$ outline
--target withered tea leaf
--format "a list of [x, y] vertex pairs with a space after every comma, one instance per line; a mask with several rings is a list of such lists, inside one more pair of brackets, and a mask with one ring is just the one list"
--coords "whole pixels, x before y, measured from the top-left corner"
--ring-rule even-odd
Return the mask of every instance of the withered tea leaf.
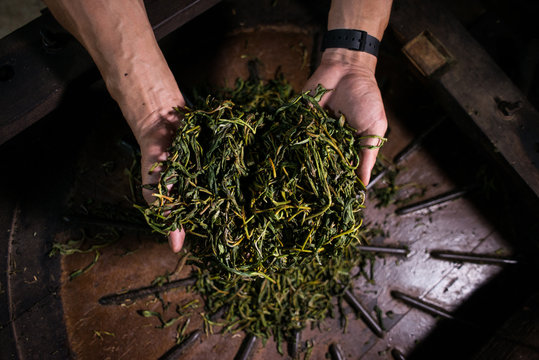
[[[169, 159], [162, 163], [161, 181], [153, 186], [156, 199], [155, 204], [139, 208], [152, 228], [164, 235], [180, 227], [186, 230], [191, 251], [195, 259], [197, 280], [193, 288], [205, 301], [205, 323], [209, 332], [214, 323], [208, 317], [226, 308], [219, 323], [225, 332], [246, 331], [266, 341], [271, 335], [279, 343], [310, 322], [321, 321], [332, 314], [332, 297], [341, 296], [350, 283], [354, 269], [365, 266], [364, 258], [357, 248], [365, 239], [362, 228], [365, 188], [356, 174], [362, 148], [367, 148], [342, 116], [335, 120], [317, 103], [328, 90], [320, 86], [312, 93], [306, 92], [296, 95], [281, 76], [266, 83], [258, 80], [238, 81], [236, 88], [199, 100], [195, 109], [177, 109], [184, 118], [169, 152]], [[380, 147], [386, 139], [379, 138]]]

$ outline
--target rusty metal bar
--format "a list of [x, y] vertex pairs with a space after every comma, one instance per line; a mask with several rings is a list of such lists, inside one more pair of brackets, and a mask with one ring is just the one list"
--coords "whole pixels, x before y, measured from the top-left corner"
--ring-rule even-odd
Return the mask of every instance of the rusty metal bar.
[[143, 298], [154, 294], [168, 291], [175, 288], [188, 286], [193, 284], [197, 280], [194, 278], [187, 278], [170, 282], [160, 286], [157, 285], [140, 288], [128, 291], [124, 293], [118, 294], [112, 294], [104, 296], [99, 299], [99, 303], [102, 305], [120, 305], [126, 301], [131, 300], [135, 300]]
[[126, 221], [115, 220], [90, 216], [69, 215], [62, 218], [67, 224], [80, 225], [90, 225], [104, 227], [111, 227], [117, 229], [151, 233], [152, 229], [148, 225], [144, 223], [138, 223]]
[[[443, 123], [447, 116], [443, 116], [435, 120], [433, 124], [415, 138], [398, 153], [393, 159], [393, 164], [396, 165], [405, 159], [417, 150], [428, 136], [431, 133]], [[366, 187], [367, 191], [371, 188], [386, 175], [389, 170], [389, 167], [386, 167], [372, 179]]]
[[455, 318], [450, 313], [440, 307], [403, 293], [399, 291], [393, 290], [395, 291], [391, 291], [391, 295], [395, 298], [402, 301], [410, 306], [423, 311], [431, 314], [437, 316], [444, 318], [453, 320]]
[[404, 247], [389, 247], [375, 246], [365, 245], [361, 245], [357, 247], [360, 251], [367, 252], [382, 254], [399, 255], [403, 256], [407, 256], [409, 252], [409, 249]]
[[339, 345], [340, 344], [332, 343], [329, 348], [329, 352], [332, 360], [345, 360], [345, 358]]
[[422, 201], [399, 208], [394, 212], [398, 215], [402, 215], [410, 213], [421, 210], [427, 208], [431, 206], [437, 205], [456, 199], [462, 197], [471, 191], [476, 188], [472, 186], [467, 186], [469, 187], [460, 188], [450, 191], [444, 193]]
[[391, 351], [391, 353], [392, 357], [396, 360], [406, 360], [405, 356], [404, 355], [401, 351], [396, 348], [393, 348]]
[[188, 336], [185, 340], [168, 350], [164, 355], [159, 358], [159, 360], [174, 360], [181, 359], [181, 356], [191, 347], [198, 341], [201, 335], [201, 330], [197, 329], [188, 335]]
[[358, 312], [365, 323], [374, 334], [382, 339], [384, 336], [384, 331], [368, 311], [353, 294], [350, 290], [346, 290], [344, 295], [344, 299]]
[[292, 359], [296, 359], [298, 357], [299, 353], [299, 345], [301, 341], [301, 331], [299, 330], [295, 330], [294, 329], [292, 338], [288, 340], [288, 353]]
[[518, 264], [518, 260], [510, 258], [500, 257], [487, 254], [477, 254], [458, 252], [454, 252], [438, 250], [434, 250], [430, 252], [431, 257], [442, 260], [452, 261], [459, 262], [468, 262], [482, 264], [490, 264], [497, 265], [512, 264], [510, 265]]
[[257, 337], [253, 334], [249, 334], [245, 339], [242, 344], [235, 358], [235, 360], [248, 360], [254, 348], [257, 341]]

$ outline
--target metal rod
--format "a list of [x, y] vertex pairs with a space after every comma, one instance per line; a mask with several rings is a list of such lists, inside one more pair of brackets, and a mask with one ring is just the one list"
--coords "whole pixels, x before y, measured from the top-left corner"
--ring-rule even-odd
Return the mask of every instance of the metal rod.
[[448, 319], [455, 320], [455, 318], [449, 312], [442, 308], [435, 305], [403, 293], [399, 291], [393, 290], [391, 293], [392, 297], [402, 301], [410, 306], [431, 314], [437, 316]]
[[387, 173], [389, 170], [388, 166], [387, 168], [386, 166], [384, 169], [377, 174], [376, 175], [376, 176], [372, 178], [368, 184], [366, 186], [366, 190], [370, 190], [373, 186], [383, 178], [384, 178]]
[[393, 348], [391, 352], [391, 354], [394, 359], [395, 360], [406, 360], [404, 356], [401, 351], [396, 348]]
[[470, 192], [474, 187], [471, 186], [467, 187], [450, 191], [444, 193], [428, 199], [421, 201], [417, 203], [408, 205], [400, 208], [394, 212], [398, 215], [402, 215], [406, 214], [427, 208], [431, 206], [440, 204], [463, 196]]
[[201, 330], [198, 329], [189, 334], [187, 338], [179, 344], [173, 347], [167, 351], [164, 355], [159, 358], [159, 360], [173, 360], [180, 359], [180, 356], [184, 354], [185, 351], [189, 348], [200, 338], [201, 334]]
[[[398, 153], [393, 159], [393, 164], [396, 165], [405, 159], [419, 148], [423, 142], [425, 138], [443, 122], [446, 118], [446, 116], [442, 116], [436, 120], [431, 126], [421, 133]], [[371, 188], [380, 180], [385, 176], [389, 169], [390, 168], [386, 167], [372, 179], [366, 187], [367, 191]]]
[[[478, 331], [491, 332], [491, 329], [485, 327], [460, 318], [455, 317], [447, 311], [435, 305], [416, 298], [405, 294], [399, 291], [394, 290], [390, 292], [393, 297], [402, 301], [410, 306], [431, 314], [432, 315], [438, 316], [446, 319], [455, 321], [455, 323], [460, 324], [468, 328], [477, 329]], [[502, 333], [498, 331], [493, 336], [513, 343], [539, 351], [539, 349], [536, 345], [523, 342], [518, 338], [516, 338], [511, 334]]]
[[135, 300], [139, 299], [158, 293], [165, 292], [172, 289], [180, 287], [188, 286], [194, 284], [196, 280], [195, 278], [187, 278], [170, 282], [160, 286], [156, 285], [131, 290], [124, 293], [118, 294], [112, 294], [104, 296], [99, 299], [99, 303], [102, 305], [120, 305], [128, 300]]
[[339, 345], [340, 344], [332, 343], [329, 348], [329, 352], [332, 360], [344, 360], [345, 358]]
[[[179, 359], [179, 356], [199, 338], [202, 332], [202, 329], [198, 329], [189, 334], [188, 336], [183, 342], [179, 344], [174, 346], [165, 353], [159, 360], [170, 360]], [[216, 312], [210, 316], [210, 321], [216, 321], [222, 317], [227, 309], [227, 306], [223, 306]]]
[[418, 149], [423, 142], [426, 137], [443, 123], [447, 117], [445, 115], [436, 119], [434, 123], [423, 132], [421, 133], [411, 142], [394, 157], [393, 162], [396, 164], [405, 159], [414, 152]]
[[130, 222], [126, 221], [112, 220], [110, 219], [86, 216], [70, 215], [63, 218], [65, 222], [69, 223], [86, 224], [90, 225], [107, 226], [122, 229], [147, 232], [152, 232], [151, 228], [147, 224]]
[[383, 338], [384, 336], [384, 332], [380, 325], [376, 321], [367, 310], [352, 293], [350, 290], [346, 290], [344, 294], [344, 299], [358, 312], [365, 323], [376, 336]]
[[253, 334], [249, 334], [243, 342], [235, 358], [233, 359], [238, 360], [247, 360], [249, 357], [254, 348], [257, 341], [257, 337]]
[[518, 264], [518, 261], [515, 259], [493, 256], [488, 254], [478, 254], [455, 252], [436, 250], [430, 252], [431, 257], [443, 260], [462, 262], [468, 262], [482, 264], [493, 264], [497, 265], [510, 264]]
[[301, 341], [301, 331], [299, 330], [295, 330], [293, 331], [293, 335], [292, 337], [288, 343], [288, 352], [290, 356], [292, 359], [296, 359], [298, 357], [299, 353], [299, 345]]
[[226, 305], [222, 306], [215, 312], [215, 313], [210, 316], [210, 321], [215, 322], [222, 318], [228, 310], [230, 308]]
[[403, 248], [391, 247], [372, 246], [368, 245], [362, 245], [357, 247], [361, 251], [367, 252], [382, 253], [396, 255], [401, 255], [405, 256], [408, 255], [409, 251], [407, 248], [401, 247]]

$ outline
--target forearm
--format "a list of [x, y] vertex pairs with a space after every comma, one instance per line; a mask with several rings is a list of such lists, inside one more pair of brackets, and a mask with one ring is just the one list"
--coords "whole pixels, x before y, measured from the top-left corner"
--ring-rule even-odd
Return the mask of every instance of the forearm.
[[384, 32], [388, 24], [392, 2], [392, 0], [332, 0], [328, 18], [328, 30], [344, 28], [345, 29], [355, 29], [365, 31], [379, 40], [381, 40]]
[[173, 106], [183, 105], [183, 99], [173, 76], [157, 44], [143, 4], [143, 0], [44, 0], [48, 7], [61, 24], [76, 37], [89, 52], [102, 75], [112, 97], [117, 101], [135, 136], [139, 138], [145, 127], [143, 120], [149, 118], [152, 113], [168, 113]]
[[[388, 25], [392, 3], [392, 0], [332, 0], [331, 6], [328, 17], [328, 30], [339, 29], [351, 29], [362, 30], [381, 41], [385, 30]], [[342, 49], [327, 49], [324, 53], [323, 58], [327, 61], [334, 61], [355, 64], [362, 64], [372, 71], [374, 71], [376, 64], [376, 57], [367, 53]]]

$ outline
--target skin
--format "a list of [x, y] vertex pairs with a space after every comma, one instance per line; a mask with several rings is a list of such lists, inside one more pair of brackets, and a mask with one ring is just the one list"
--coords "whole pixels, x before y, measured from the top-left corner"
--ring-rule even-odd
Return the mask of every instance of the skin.
[[[325, 50], [322, 56], [321, 63], [315, 72], [307, 82], [305, 89], [310, 90], [315, 89], [318, 83], [333, 91], [325, 95], [320, 104], [336, 114], [344, 114], [348, 122], [357, 130], [359, 135], [373, 135], [384, 136], [387, 129], [387, 120], [381, 95], [375, 79], [376, 57], [368, 53], [338, 48], [331, 48]], [[337, 29], [352, 29], [363, 30], [381, 41], [388, 23], [392, 2], [391, 0], [333, 0], [331, 6], [328, 18], [328, 30]], [[357, 173], [363, 182], [367, 186], [379, 149], [365, 149], [362, 153], [362, 160]], [[378, 139], [365, 140], [364, 145], [378, 145]]]
[[[168, 158], [167, 150], [179, 125], [179, 118], [172, 109], [176, 106], [184, 106], [185, 102], [176, 82], [156, 41], [142, 0], [45, 0], [46, 4], [63, 27], [74, 35], [89, 52], [97, 66], [105, 82], [109, 92], [119, 105], [140, 146], [141, 152], [142, 180], [144, 184], [157, 183], [159, 178], [159, 167], [150, 174], [149, 170], [154, 163]], [[176, 230], [169, 235], [169, 244], [174, 252], [181, 251], [185, 237], [185, 231]], [[148, 203], [155, 201], [150, 190], [143, 190], [143, 196]]]
[[[144, 184], [158, 183], [160, 168], [150, 173], [150, 169], [154, 163], [165, 160], [168, 155], [167, 150], [179, 125], [179, 118], [172, 108], [185, 105], [185, 101], [156, 41], [142, 0], [43, 0], [63, 27], [73, 34], [89, 52], [97, 66], [111, 95], [117, 102], [141, 149], [142, 180]], [[305, 89], [314, 89], [319, 84], [334, 90], [323, 98], [322, 105], [337, 113], [343, 113], [360, 134], [384, 136], [387, 124], [383, 103], [374, 76], [377, 58], [369, 54], [343, 49], [327, 49], [323, 54], [321, 64], [306, 84]], [[381, 40], [389, 19], [391, 0], [333, 0], [328, 19], [328, 30], [342, 28], [363, 30]], [[378, 150], [364, 150], [363, 158], [358, 173], [363, 182], [367, 185]], [[185, 238], [184, 229], [169, 233], [169, 243], [173, 252], [181, 251]], [[155, 199], [149, 190], [143, 190], [144, 199], [151, 204]]]

